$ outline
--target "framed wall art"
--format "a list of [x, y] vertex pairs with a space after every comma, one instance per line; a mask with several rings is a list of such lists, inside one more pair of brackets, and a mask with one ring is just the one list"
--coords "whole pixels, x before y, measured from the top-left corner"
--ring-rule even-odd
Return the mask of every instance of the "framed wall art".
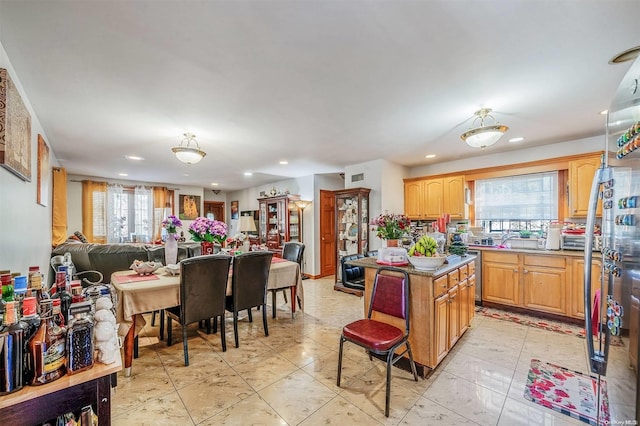
[[231, 219], [238, 219], [239, 217], [239, 204], [237, 200], [235, 201], [231, 201]]
[[25, 181], [31, 181], [31, 117], [15, 85], [10, 78], [6, 69], [0, 68], [0, 165]]
[[178, 215], [181, 220], [193, 220], [200, 216], [200, 212], [201, 198], [200, 196], [184, 194], [179, 194], [179, 213]]
[[49, 154], [49, 148], [42, 135], [38, 134], [37, 143], [37, 203], [43, 206], [47, 206], [49, 199], [49, 191], [51, 178], [51, 174]]

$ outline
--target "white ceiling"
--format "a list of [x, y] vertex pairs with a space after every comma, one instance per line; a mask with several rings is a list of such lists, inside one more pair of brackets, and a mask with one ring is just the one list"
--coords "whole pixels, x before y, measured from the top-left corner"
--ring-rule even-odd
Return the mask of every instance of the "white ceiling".
[[[121, 1], [1, 0], [0, 5], [0, 40], [42, 125], [54, 153], [69, 173], [120, 179], [119, 173], [128, 173], [129, 180], [209, 187], [215, 181], [221, 190], [233, 190], [310, 174], [341, 172], [346, 165], [382, 158], [408, 167], [576, 139], [603, 133], [604, 118], [597, 113], [607, 108], [629, 64], [608, 65], [610, 57], [640, 43], [637, 0], [371, 1]], [[458, 136], [471, 126], [473, 112], [483, 106], [494, 108], [496, 120], [511, 127], [505, 138], [485, 151], [469, 148]], [[197, 165], [185, 166], [170, 152], [186, 131], [193, 132], [207, 156]], [[146, 160], [134, 164], [123, 155], [140, 155]], [[524, 136], [525, 142], [507, 143], [509, 137]], [[429, 152], [438, 155], [433, 161], [424, 158]], [[243, 177], [245, 171], [253, 172], [253, 177]]]

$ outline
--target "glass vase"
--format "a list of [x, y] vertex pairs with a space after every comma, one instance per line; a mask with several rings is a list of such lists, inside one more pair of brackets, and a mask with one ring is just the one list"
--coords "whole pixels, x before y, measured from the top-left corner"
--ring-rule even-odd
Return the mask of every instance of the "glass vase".
[[165, 266], [171, 264], [177, 264], [178, 246], [177, 240], [176, 238], [176, 234], [172, 233], [169, 233], [166, 240], [165, 245]]

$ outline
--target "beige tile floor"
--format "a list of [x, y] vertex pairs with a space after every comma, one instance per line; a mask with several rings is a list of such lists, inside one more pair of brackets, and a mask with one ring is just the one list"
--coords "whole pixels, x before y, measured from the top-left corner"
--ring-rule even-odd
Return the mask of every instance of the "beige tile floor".
[[[390, 417], [384, 417], [385, 381], [385, 364], [377, 360], [370, 361], [362, 349], [346, 343], [342, 387], [335, 386], [340, 327], [362, 316], [363, 299], [333, 290], [332, 279], [304, 280], [305, 310], [293, 320], [280, 292], [277, 318], [272, 320], [269, 309], [269, 337], [264, 337], [260, 312], [254, 311], [252, 324], [245, 320], [240, 323], [240, 348], [234, 348], [232, 324], [227, 322], [227, 352], [222, 352], [219, 334], [207, 335], [193, 327], [188, 336], [190, 367], [184, 366], [180, 331], [174, 330], [174, 346], [168, 347], [162, 342], [140, 348], [140, 357], [134, 361], [132, 377], [126, 378], [120, 372], [112, 406], [113, 425], [380, 425], [478, 424], [483, 425], [565, 425], [582, 423], [532, 403], [522, 397], [531, 358], [537, 358], [583, 372], [587, 371], [584, 340], [477, 315], [470, 329], [428, 379], [413, 381], [410, 374], [396, 368], [393, 373]], [[630, 400], [624, 384], [630, 371], [620, 371], [621, 384], [610, 388], [614, 416], [629, 419]], [[158, 327], [151, 327], [148, 322], [143, 335], [157, 336]], [[623, 357], [624, 353], [613, 350], [613, 357]]]

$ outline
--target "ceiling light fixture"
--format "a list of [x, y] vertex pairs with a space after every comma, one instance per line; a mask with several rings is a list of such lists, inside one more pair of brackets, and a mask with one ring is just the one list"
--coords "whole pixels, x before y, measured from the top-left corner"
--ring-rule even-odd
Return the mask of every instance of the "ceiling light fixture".
[[513, 143], [519, 142], [524, 140], [526, 138], [522, 137], [514, 137], [516, 138], [512, 138], [508, 140], [508, 142]]
[[427, 154], [429, 155], [425, 155], [425, 158], [429, 159], [434, 158], [437, 156], [434, 154]]
[[[484, 149], [488, 146], [495, 144], [509, 128], [507, 126], [498, 124], [491, 114], [492, 110], [491, 108], [483, 108], [473, 113], [476, 117], [471, 125], [474, 125], [479, 118], [480, 120], [480, 127], [472, 128], [461, 135], [460, 138], [472, 147]], [[488, 116], [493, 120], [495, 124], [490, 126], [485, 126], [484, 121]]]
[[284, 160], [283, 160], [278, 163], [281, 165], [287, 165], [288, 163], [288, 161]]
[[182, 162], [188, 164], [195, 164], [199, 162], [207, 154], [201, 150], [198, 143], [195, 139], [195, 135], [191, 133], [184, 133], [184, 138], [181, 142], [179, 146], [171, 148], [178, 159]]
[[125, 158], [131, 160], [136, 161], [140, 161], [144, 160], [144, 158], [139, 156], [131, 155], [125, 155]]
[[254, 174], [251, 172], [244, 172], [244, 176], [251, 176]]
[[640, 55], [640, 46], [636, 46], [619, 53], [609, 60], [609, 64], [616, 64], [625, 62], [633, 60]]

